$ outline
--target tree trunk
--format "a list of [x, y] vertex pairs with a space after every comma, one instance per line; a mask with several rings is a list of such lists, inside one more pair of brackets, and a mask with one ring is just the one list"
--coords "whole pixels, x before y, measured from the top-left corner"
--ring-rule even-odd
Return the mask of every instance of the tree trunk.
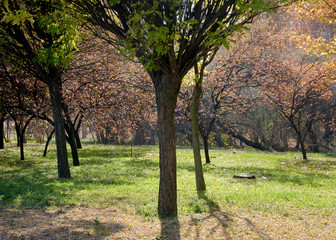
[[87, 137], [88, 133], [87, 128], [88, 128], [86, 124], [81, 128], [82, 130], [82, 138], [85, 139]]
[[19, 136], [20, 141], [19, 139], [20, 151], [20, 160], [24, 160], [24, 132], [20, 132], [18, 138]]
[[304, 142], [304, 140], [300, 131], [296, 131], [298, 135], [298, 140], [301, 150], [303, 158], [303, 160], [307, 160], [307, 156], [305, 147]]
[[50, 141], [51, 140], [53, 135], [55, 131], [55, 127], [48, 137], [47, 140], [44, 151], [43, 156], [44, 157], [46, 157], [47, 153], [48, 146]]
[[210, 164], [211, 163], [209, 154], [209, 150], [208, 137], [207, 135], [201, 135], [203, 140], [204, 148], [205, 156], [206, 160], [206, 164]]
[[307, 160], [307, 156], [304, 144], [304, 141], [301, 140], [300, 142], [301, 150], [303, 158], [303, 160]]
[[73, 135], [72, 134], [74, 133], [69, 133], [68, 131], [68, 137], [66, 137], [66, 139], [69, 145], [70, 145], [71, 151], [73, 162], [73, 166], [78, 166], [80, 165], [79, 160], [78, 153], [77, 149], [76, 142]]
[[67, 152], [65, 134], [64, 122], [62, 112], [62, 103], [60, 87], [61, 81], [60, 76], [56, 76], [54, 79], [50, 79], [48, 83], [49, 90], [51, 99], [52, 108], [54, 120], [55, 133], [56, 141], [57, 152], [58, 172], [58, 178], [71, 178]]
[[20, 139], [20, 126], [17, 122], [16, 119], [13, 119], [15, 124], [15, 128], [17, 140], [17, 147], [18, 147], [22, 146], [20, 144], [21, 137]]
[[195, 169], [196, 185], [197, 191], [204, 191], [206, 190], [206, 186], [203, 173], [201, 157], [200, 148], [199, 134], [198, 123], [198, 114], [200, 98], [201, 93], [202, 79], [199, 75], [198, 73], [197, 66], [195, 66], [195, 84], [193, 96], [193, 101], [191, 107], [191, 114], [192, 136], [192, 142], [194, 159]]
[[10, 142], [10, 119], [7, 119], [6, 123], [6, 127], [5, 140], [6, 142]]
[[0, 119], [0, 149], [4, 149], [4, 126], [5, 118], [3, 117], [1, 118]]
[[160, 183], [159, 188], [158, 211], [159, 215], [164, 216], [173, 216], [177, 214], [177, 190], [176, 167], [176, 146], [175, 131], [174, 114], [181, 81], [170, 75], [166, 75], [161, 72], [156, 72], [154, 73], [150, 73], [155, 87], [158, 113], [160, 160]]
[[82, 146], [79, 134], [80, 127], [82, 122], [82, 119], [80, 119], [78, 123], [76, 128], [75, 129], [74, 133], [75, 135], [74, 134], [75, 137], [77, 149], [82, 149]]
[[75, 139], [75, 129], [70, 117], [66, 112], [66, 117], [67, 121], [65, 123], [66, 130], [68, 134], [68, 138], [66, 138], [71, 148], [72, 157], [73, 161], [73, 166], [78, 166], [80, 165], [79, 160], [78, 154], [77, 147]]
[[312, 149], [314, 153], [319, 153], [320, 151], [318, 142], [317, 137], [313, 129], [313, 122], [311, 121], [307, 122], [306, 123], [306, 128], [309, 135], [310, 139], [312, 142]]
[[215, 140], [218, 147], [225, 147], [225, 145], [221, 137], [221, 133], [215, 129], [214, 131], [215, 135]]
[[240, 144], [242, 145], [244, 143], [249, 146], [254, 147], [252, 148], [258, 149], [263, 151], [268, 150], [268, 149], [261, 144], [260, 143], [256, 143], [247, 139], [242, 135], [230, 129], [220, 122], [217, 122], [217, 126], [221, 128], [224, 132], [237, 139], [240, 140]]

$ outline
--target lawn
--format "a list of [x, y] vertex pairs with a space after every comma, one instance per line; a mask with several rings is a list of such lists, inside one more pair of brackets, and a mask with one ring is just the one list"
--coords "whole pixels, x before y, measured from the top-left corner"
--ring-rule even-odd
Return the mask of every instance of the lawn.
[[[43, 146], [34, 144], [26, 145], [26, 160], [19, 161], [19, 149], [15, 147], [8, 147], [0, 152], [0, 239], [163, 239], [336, 239], [336, 159], [334, 154], [309, 154], [307, 163], [303, 161], [299, 152], [282, 153], [257, 151], [250, 149], [211, 149], [211, 164], [203, 166], [207, 188], [206, 193], [198, 194], [195, 189], [192, 149], [187, 147], [177, 147], [178, 193], [178, 219], [159, 219], [156, 212], [159, 181], [159, 155], [157, 146], [106, 146], [86, 143], [79, 151], [81, 166], [71, 168], [72, 178], [67, 180], [57, 180], [56, 155], [55, 147], [51, 146], [47, 158], [42, 158]], [[236, 179], [232, 176], [242, 172], [256, 175], [256, 180]]]

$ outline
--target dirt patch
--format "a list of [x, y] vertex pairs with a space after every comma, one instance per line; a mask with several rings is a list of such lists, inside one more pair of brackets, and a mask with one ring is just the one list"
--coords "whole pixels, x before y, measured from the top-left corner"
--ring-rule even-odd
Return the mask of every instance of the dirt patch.
[[191, 216], [181, 216], [177, 219], [157, 219], [151, 220], [145, 219], [131, 211], [123, 211], [113, 208], [67, 207], [44, 211], [38, 210], [16, 210], [4, 208], [0, 209], [0, 240], [12, 239], [45, 240], [54, 240], [63, 239], [67, 240], [94, 239], [165, 239], [169, 240], [176, 239], [322, 239], [336, 239], [336, 218], [335, 214], [322, 216], [313, 212], [297, 212], [286, 216], [261, 212], [243, 212], [238, 209], [232, 209], [228, 212], [219, 211], [211, 213], [195, 214]]

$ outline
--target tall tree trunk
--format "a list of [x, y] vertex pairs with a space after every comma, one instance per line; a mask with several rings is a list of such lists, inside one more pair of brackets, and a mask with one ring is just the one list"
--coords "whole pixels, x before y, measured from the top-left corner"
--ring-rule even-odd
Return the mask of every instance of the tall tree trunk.
[[198, 115], [199, 105], [202, 88], [202, 76], [200, 76], [197, 65], [196, 67], [195, 65], [195, 83], [193, 95], [193, 99], [191, 107], [191, 114], [192, 136], [192, 142], [194, 159], [196, 184], [197, 191], [204, 191], [206, 190], [206, 186], [203, 173], [201, 157], [200, 148], [199, 134], [198, 123]]
[[4, 136], [5, 138], [4, 133], [4, 125], [5, 119], [6, 118], [2, 117], [0, 119], [0, 149], [4, 149]]
[[160, 183], [159, 188], [158, 211], [159, 215], [164, 216], [173, 216], [177, 214], [177, 189], [176, 166], [176, 146], [175, 131], [174, 114], [177, 100], [177, 96], [180, 88], [180, 81], [172, 76], [164, 74], [161, 72], [150, 73], [154, 84], [156, 92], [156, 98], [158, 113], [160, 160]]
[[44, 157], [46, 157], [47, 153], [48, 146], [50, 141], [51, 140], [53, 135], [55, 131], [55, 127], [49, 135], [47, 139], [47, 140], [44, 151], [43, 156]]
[[50, 94], [53, 113], [54, 121], [55, 132], [57, 152], [58, 172], [58, 178], [71, 178], [66, 145], [64, 122], [62, 112], [62, 101], [60, 87], [61, 81], [60, 76], [56, 76], [54, 79], [50, 79], [48, 83], [49, 90]]

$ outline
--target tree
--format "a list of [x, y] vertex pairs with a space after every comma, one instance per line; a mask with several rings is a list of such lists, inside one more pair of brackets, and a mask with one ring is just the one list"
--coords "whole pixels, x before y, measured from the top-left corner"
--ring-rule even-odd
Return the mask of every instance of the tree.
[[301, 1], [297, 3], [292, 5], [290, 9], [294, 14], [293, 15], [298, 22], [303, 20], [307, 22], [310, 27], [300, 31], [300, 28], [295, 28], [293, 31], [292, 39], [297, 43], [299, 47], [306, 51], [319, 56], [333, 57], [335, 53], [336, 49], [336, 45], [334, 40], [334, 36], [336, 19], [336, 0], [312, 0], [310, 1]]
[[137, 57], [140, 62], [145, 66], [150, 76], [155, 88], [159, 127], [160, 163], [160, 180], [158, 212], [163, 215], [175, 215], [177, 211], [176, 158], [174, 114], [177, 98], [183, 77], [204, 56], [217, 49], [221, 44], [228, 45], [228, 37], [234, 32], [242, 28], [245, 23], [250, 22], [260, 11], [269, 7], [262, 1], [188, 1], [102, 1], [98, 0], [90, 1], [82, 1], [78, 0], [77, 5], [84, 13], [96, 34], [111, 43], [116, 45], [121, 42], [123, 49]]
[[69, 63], [76, 48], [76, 44], [79, 40], [79, 36], [75, 20], [69, 12], [70, 8], [66, 6], [64, 1], [34, 1], [12, 0], [5, 0], [0, 3], [0, 47], [1, 51], [5, 52], [8, 59], [14, 65], [24, 69], [33, 76], [45, 83], [48, 87], [50, 95], [55, 125], [58, 167], [58, 174], [59, 178], [71, 178], [70, 172], [65, 139], [64, 125], [62, 113], [61, 79], [63, 71]]
[[[276, 16], [283, 21], [274, 21], [274, 17], [260, 22], [258, 28], [264, 34], [256, 34], [254, 37], [255, 44], [248, 57], [253, 64], [249, 68], [251, 75], [251, 79], [255, 80], [257, 84], [259, 95], [264, 97], [264, 105], [279, 112], [284, 118], [296, 134], [302, 153], [304, 159], [307, 159], [305, 144], [306, 137], [309, 135], [314, 145], [316, 146], [316, 137], [313, 132], [312, 128], [314, 124], [322, 119], [329, 111], [333, 107], [332, 88], [331, 80], [334, 76], [333, 65], [333, 61], [327, 62], [326, 59], [315, 57], [303, 51], [292, 41], [288, 37], [290, 34], [288, 29], [295, 29], [299, 32], [305, 23], [294, 22], [291, 15], [289, 13]], [[267, 26], [271, 20], [275, 22], [271, 27]]]
[[79, 50], [68, 70], [64, 75], [64, 95], [66, 110], [76, 128], [83, 122], [88, 123], [93, 126], [97, 139], [101, 143], [114, 143], [118, 144], [132, 142], [138, 128], [143, 122], [151, 123], [153, 118], [152, 107], [153, 109], [153, 89], [148, 76], [139, 64], [129, 61], [114, 48], [106, 42], [92, 36], [88, 36], [79, 46]]
[[200, 68], [197, 62], [194, 67], [195, 81], [193, 90], [193, 94], [191, 108], [190, 112], [191, 112], [192, 137], [192, 142], [194, 158], [195, 170], [196, 185], [197, 191], [206, 191], [206, 186], [203, 173], [201, 157], [200, 151], [199, 130], [198, 126], [199, 124], [198, 113], [199, 109], [199, 105], [202, 89], [202, 85], [204, 74], [205, 67], [210, 63], [212, 59], [208, 60], [206, 58], [202, 60]]
[[[15, 128], [17, 136], [17, 146], [20, 147], [20, 159], [24, 161], [24, 151], [25, 133], [28, 126], [34, 116], [22, 110], [27, 105], [31, 104], [35, 92], [31, 90], [34, 88], [33, 84], [29, 84], [28, 75], [23, 71], [11, 67], [3, 60], [0, 64], [1, 88], [0, 92], [2, 96], [2, 108], [9, 116], [13, 120], [15, 124]], [[2, 127], [3, 130], [3, 124]]]

